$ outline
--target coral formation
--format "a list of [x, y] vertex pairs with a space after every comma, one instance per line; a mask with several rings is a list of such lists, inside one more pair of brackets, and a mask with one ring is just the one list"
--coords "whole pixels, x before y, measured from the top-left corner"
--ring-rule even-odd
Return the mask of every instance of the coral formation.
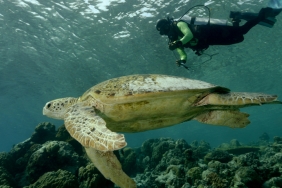
[[113, 187], [113, 183], [112, 182], [107, 180], [101, 175], [100, 174], [99, 170], [91, 163], [90, 162], [87, 166], [83, 166], [79, 168], [78, 175], [78, 182], [80, 182], [80, 188], [99, 187]]
[[81, 164], [78, 154], [74, 152], [73, 148], [68, 143], [60, 141], [47, 141], [47, 142], [43, 144], [41, 148], [40, 148], [31, 155], [28, 161], [26, 168], [26, 172], [29, 182], [33, 183], [42, 175], [47, 172], [54, 171], [57, 169], [62, 169], [72, 173], [73, 175], [77, 171]]
[[10, 152], [4, 152], [0, 153], [0, 183], [1, 187], [9, 187], [18, 188], [23, 187], [27, 188], [44, 187], [63, 187], [67, 188], [76, 187], [89, 187], [93, 186], [114, 187], [111, 181], [105, 179], [87, 158], [81, 145], [74, 140], [69, 135], [63, 134], [64, 126], [60, 127], [56, 132], [55, 126], [49, 123], [42, 123], [35, 127], [35, 131], [30, 138], [14, 146]]
[[30, 185], [27, 187], [25, 188], [43, 188], [47, 187], [46, 184], [49, 187], [71, 188], [75, 188], [79, 187], [79, 184], [75, 176], [71, 172], [64, 170], [63, 170], [60, 169], [55, 172], [56, 171], [47, 172], [38, 179], [35, 183]]
[[[269, 142], [269, 136], [264, 132], [257, 142], [245, 145], [234, 139], [228, 143], [224, 143], [216, 148], [211, 148], [207, 142], [203, 141], [194, 141], [189, 144], [183, 139], [175, 140], [168, 138], [150, 139], [144, 142], [140, 148], [133, 148], [127, 147], [115, 152], [122, 165], [124, 171], [136, 181], [138, 188], [248, 188], [271, 188], [282, 187], [282, 137], [274, 137], [274, 142]], [[45, 187], [66, 187], [70, 188], [75, 187], [83, 188], [96, 187], [110, 188], [117, 187], [110, 181], [105, 179], [94, 165], [88, 159], [82, 146], [70, 136], [62, 125], [56, 132], [55, 126], [49, 123], [41, 123], [36, 128], [34, 134], [27, 140], [14, 146], [10, 152], [4, 152], [0, 153], [0, 185], [4, 188], [17, 188], [22, 187], [26, 188]]]

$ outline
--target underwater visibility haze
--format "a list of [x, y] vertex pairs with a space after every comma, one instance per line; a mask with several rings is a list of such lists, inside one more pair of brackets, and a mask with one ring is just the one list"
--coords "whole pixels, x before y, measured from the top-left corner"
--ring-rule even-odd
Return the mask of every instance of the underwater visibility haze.
[[[0, 151], [9, 151], [13, 145], [29, 138], [37, 125], [42, 122], [50, 122], [59, 127], [64, 121], [50, 119], [42, 115], [42, 108], [46, 102], [56, 98], [81, 96], [86, 90], [96, 84], [114, 77], [136, 74], [164, 74], [185, 77], [199, 80], [229, 88], [233, 91], [258, 92], [278, 95], [278, 99], [282, 100], [282, 50], [281, 46], [282, 16], [277, 16], [277, 21], [272, 29], [258, 24], [245, 35], [245, 40], [241, 43], [229, 46], [210, 46], [206, 53], [212, 55], [212, 59], [207, 55], [198, 56], [188, 49], [186, 51], [188, 55], [187, 65], [190, 70], [175, 66], [176, 55], [168, 50], [166, 37], [161, 37], [155, 27], [156, 21], [167, 16], [180, 17], [190, 8], [198, 4], [205, 4], [211, 9], [211, 18], [228, 19], [229, 11], [242, 11], [257, 12], [263, 7], [267, 6], [268, 0], [236, 1], [190, 1], [168, 1], [162, 0], [152, 1], [134, 0], [99, 1], [83, 0], [51, 1], [35, 0], [0, 0], [0, 91], [0, 138], [1, 144]], [[260, 107], [249, 107], [241, 110], [250, 114], [251, 124], [243, 129], [233, 129], [225, 127], [207, 125], [192, 121], [186, 122], [179, 125], [163, 129], [125, 135], [128, 145], [134, 147], [140, 146], [144, 141], [150, 138], [170, 137], [177, 139], [185, 139], [188, 143], [194, 140], [204, 140], [215, 146], [235, 138], [245, 143], [256, 141], [263, 133], [267, 133], [272, 138], [276, 136], [282, 136], [282, 110], [281, 105], [264, 105]], [[206, 12], [201, 9], [195, 9], [192, 13], [202, 16], [207, 16]]]

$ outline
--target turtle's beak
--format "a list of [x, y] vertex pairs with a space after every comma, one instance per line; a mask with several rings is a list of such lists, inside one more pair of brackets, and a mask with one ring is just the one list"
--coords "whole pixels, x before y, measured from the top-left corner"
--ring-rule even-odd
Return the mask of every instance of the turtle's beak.
[[46, 102], [46, 104], [43, 108], [43, 115], [47, 115], [46, 116], [48, 115], [48, 111], [46, 107], [50, 105], [49, 101], [47, 104]]

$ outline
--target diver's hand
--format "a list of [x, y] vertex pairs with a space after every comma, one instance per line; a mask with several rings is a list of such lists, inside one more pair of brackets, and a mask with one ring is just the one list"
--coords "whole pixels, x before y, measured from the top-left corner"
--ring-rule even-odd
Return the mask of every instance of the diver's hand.
[[175, 41], [170, 43], [169, 44], [169, 49], [171, 50], [175, 50], [177, 48], [182, 47], [182, 42], [180, 41]]
[[177, 66], [179, 67], [187, 62], [185, 61], [187, 60], [177, 60], [176, 63]]

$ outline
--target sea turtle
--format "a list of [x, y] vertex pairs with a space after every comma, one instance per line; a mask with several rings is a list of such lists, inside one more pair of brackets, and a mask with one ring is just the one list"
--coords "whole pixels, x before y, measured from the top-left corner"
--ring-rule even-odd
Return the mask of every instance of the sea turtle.
[[179, 77], [163, 75], [151, 75], [135, 75], [125, 76], [108, 80], [94, 86], [88, 90], [80, 98], [73, 98], [69, 97], [54, 100], [46, 103], [43, 109], [43, 114], [49, 117], [57, 119], [64, 119], [66, 128], [72, 137], [73, 137], [85, 147], [87, 154], [104, 176], [112, 181], [121, 187], [136, 187], [135, 182], [124, 173], [119, 162], [113, 153], [113, 150], [117, 150], [126, 146], [124, 135], [116, 132], [138, 132], [161, 128], [177, 124], [185, 121], [196, 120], [203, 123], [226, 126], [234, 128], [242, 128], [249, 124], [248, 114], [240, 112], [239, 108], [252, 105], [259, 105], [269, 103], [282, 103], [277, 100], [277, 96], [257, 93], [235, 93], [226, 88], [210, 84], [202, 81]]

